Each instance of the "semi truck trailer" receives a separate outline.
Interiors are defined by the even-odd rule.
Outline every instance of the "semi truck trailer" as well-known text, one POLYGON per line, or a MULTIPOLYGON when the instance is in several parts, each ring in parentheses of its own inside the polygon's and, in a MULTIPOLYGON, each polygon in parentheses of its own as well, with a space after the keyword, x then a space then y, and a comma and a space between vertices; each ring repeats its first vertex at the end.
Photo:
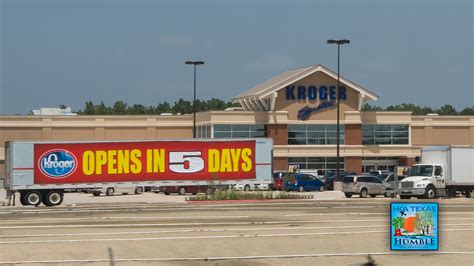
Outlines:
POLYGON ((85 141, 63 142, 12 141, 5 143, 5 187, 8 197, 19 194, 21 204, 38 206, 42 203, 47 206, 60 205, 63 201, 65 191, 76 190, 95 190, 111 187, 188 186, 205 186, 212 182, 221 185, 229 185, 240 184, 256 186, 263 184, 271 184, 273 168, 272 162, 273 152, 273 144, 271 139, 202 139, 180 140, 138 141, 103 141, 89 142, 85 141))
POLYGON ((421 148, 421 163, 414 165, 410 170, 408 177, 401 181, 399 190, 401 199, 408 199, 412 197, 433 199, 439 197, 455 196, 458 194, 463 194, 469 197, 474 189, 474 146, 430 146, 421 148))

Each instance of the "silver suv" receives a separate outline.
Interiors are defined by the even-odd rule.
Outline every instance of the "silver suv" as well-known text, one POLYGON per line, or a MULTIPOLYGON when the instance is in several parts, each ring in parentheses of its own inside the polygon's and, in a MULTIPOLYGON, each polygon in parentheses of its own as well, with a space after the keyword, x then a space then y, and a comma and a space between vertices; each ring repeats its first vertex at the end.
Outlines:
POLYGON ((372 175, 348 175, 350 176, 345 176, 342 182, 342 192, 344 192, 346 197, 349 198, 353 196, 351 195, 358 194, 361 198, 365 198, 368 194, 372 197, 379 195, 384 195, 385 191, 389 184, 372 175))

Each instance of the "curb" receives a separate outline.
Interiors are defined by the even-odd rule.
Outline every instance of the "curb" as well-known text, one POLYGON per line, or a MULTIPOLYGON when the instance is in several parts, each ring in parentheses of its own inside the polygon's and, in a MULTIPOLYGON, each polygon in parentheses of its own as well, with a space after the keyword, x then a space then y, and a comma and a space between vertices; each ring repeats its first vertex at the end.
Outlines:
POLYGON ((216 200, 196 201, 185 201, 186 204, 192 204, 190 205, 197 204, 201 204, 205 205, 206 204, 218 204, 239 203, 274 203, 279 202, 277 203, 286 202, 312 202, 316 199, 264 199, 260 200, 256 199, 257 200, 216 200))

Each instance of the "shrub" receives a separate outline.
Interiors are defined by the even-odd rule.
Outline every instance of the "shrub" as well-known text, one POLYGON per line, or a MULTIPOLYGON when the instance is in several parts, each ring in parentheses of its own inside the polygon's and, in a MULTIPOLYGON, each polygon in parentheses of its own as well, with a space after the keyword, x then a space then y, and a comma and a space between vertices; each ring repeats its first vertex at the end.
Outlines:
POLYGON ((313 195, 303 195, 293 194, 285 192, 255 192, 251 193, 247 192, 231 190, 217 190, 213 193, 202 195, 191 196, 186 198, 187 201, 205 201, 212 200, 210 201, 227 200, 245 200, 268 199, 313 199, 313 195))

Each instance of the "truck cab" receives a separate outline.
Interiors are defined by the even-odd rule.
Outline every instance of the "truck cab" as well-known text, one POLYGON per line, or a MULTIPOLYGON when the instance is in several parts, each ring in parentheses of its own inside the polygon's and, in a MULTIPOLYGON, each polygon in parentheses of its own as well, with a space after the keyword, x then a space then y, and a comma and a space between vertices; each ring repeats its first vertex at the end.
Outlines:
POLYGON ((410 170, 407 178, 403 179, 400 183, 400 199, 408 199, 413 196, 420 198, 425 198, 432 199, 436 198, 440 189, 444 189, 446 184, 445 179, 443 172, 444 167, 440 164, 415 164, 410 170))

